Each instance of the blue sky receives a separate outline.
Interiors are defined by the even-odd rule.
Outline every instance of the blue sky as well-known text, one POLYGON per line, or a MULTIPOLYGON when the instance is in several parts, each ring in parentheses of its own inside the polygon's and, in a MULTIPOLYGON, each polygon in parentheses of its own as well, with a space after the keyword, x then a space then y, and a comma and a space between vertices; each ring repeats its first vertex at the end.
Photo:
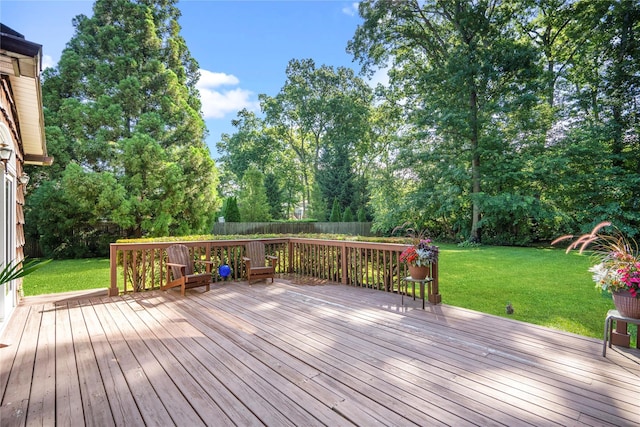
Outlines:
MULTIPOLYGON (((200 64, 202 77, 199 87, 203 103, 203 112, 209 132, 207 142, 213 157, 217 156, 215 145, 222 133, 233 133, 234 129, 230 123, 240 109, 245 108, 259 113, 258 94, 276 95, 285 83, 285 68, 291 59, 313 58, 317 66, 323 65, 352 67, 357 73, 359 66, 345 50, 357 27, 362 22, 357 12, 357 3, 337 0, 317 1, 264 1, 180 0, 178 6, 182 13, 180 21, 183 36, 192 55, 200 64)), ((44 65, 51 66, 57 63, 66 44, 74 34, 72 19, 79 14, 92 15, 93 1, 81 0, 0 0, 0 22, 25 35, 26 39, 43 45, 44 65)))

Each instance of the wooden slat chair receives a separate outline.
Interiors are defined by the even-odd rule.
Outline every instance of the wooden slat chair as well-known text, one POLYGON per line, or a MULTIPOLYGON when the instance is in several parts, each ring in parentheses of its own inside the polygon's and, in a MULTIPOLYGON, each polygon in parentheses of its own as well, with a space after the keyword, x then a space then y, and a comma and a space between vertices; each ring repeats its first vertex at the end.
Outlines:
POLYGON ((212 261, 194 260, 189 253, 189 249, 184 245, 176 244, 167 248, 168 260, 166 264, 167 268, 167 277, 166 284, 160 288, 164 290, 179 286, 181 287, 181 295, 184 296, 186 289, 202 286, 206 286, 206 291, 210 291, 210 283, 212 279, 211 269, 212 261), (198 262, 206 265, 206 273, 194 273, 194 262, 198 262))
POLYGON ((268 255, 265 256, 265 245, 261 242, 257 241, 253 241, 245 244, 245 256, 243 256, 247 276, 247 280, 250 285, 252 280, 258 280, 271 278, 273 283, 275 275, 275 264, 279 257, 268 255), (268 258, 270 261, 269 265, 265 262, 268 258))

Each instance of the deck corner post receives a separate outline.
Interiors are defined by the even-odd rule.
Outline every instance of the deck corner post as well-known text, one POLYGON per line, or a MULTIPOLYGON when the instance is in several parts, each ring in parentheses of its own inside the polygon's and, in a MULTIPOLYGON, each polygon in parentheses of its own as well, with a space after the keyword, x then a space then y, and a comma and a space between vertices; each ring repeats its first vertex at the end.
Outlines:
POLYGON ((438 261, 432 263, 431 268, 432 282, 431 291, 428 298, 430 303, 435 304, 440 304, 442 299, 441 294, 439 294, 438 271, 438 261))
POLYGON ((119 290, 117 286, 117 249, 115 244, 110 244, 110 286, 108 290, 108 296, 119 296, 119 290))

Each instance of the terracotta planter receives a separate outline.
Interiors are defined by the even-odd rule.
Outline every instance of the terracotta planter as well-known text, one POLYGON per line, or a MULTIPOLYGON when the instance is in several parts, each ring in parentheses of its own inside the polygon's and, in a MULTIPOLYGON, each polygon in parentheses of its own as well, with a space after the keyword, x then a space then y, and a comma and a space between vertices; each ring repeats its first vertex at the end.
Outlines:
POLYGON ((617 292, 612 292, 612 295, 615 306, 619 313, 623 316, 631 318, 640 319, 640 298, 633 298, 628 291, 619 291, 617 292))
POLYGON ((414 266, 408 265, 409 273, 412 279, 419 280, 423 280, 428 276, 429 272, 429 266, 414 266))

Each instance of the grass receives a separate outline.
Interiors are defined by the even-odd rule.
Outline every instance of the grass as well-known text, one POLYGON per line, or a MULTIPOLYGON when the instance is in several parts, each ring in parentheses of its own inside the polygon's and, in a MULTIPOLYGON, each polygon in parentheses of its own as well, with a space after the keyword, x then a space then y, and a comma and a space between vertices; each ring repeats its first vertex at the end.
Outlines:
MULTIPOLYGON (((601 338, 604 320, 608 310, 614 308, 611 296, 599 294, 588 271, 591 263, 588 256, 575 253, 566 254, 562 249, 501 247, 485 246, 477 248, 459 248, 454 245, 442 244, 439 264, 440 290, 444 303, 591 337, 601 338), (506 314, 505 306, 510 302, 516 311, 510 315, 506 314)), ((109 259, 84 259, 54 261, 24 278, 24 295, 33 295, 109 287, 109 259)), ((636 328, 629 328, 633 330, 632 343, 636 342, 636 328)))
POLYGON ((109 259, 99 259, 60 260, 55 260, 29 275, 23 279, 23 285, 24 295, 29 296, 54 293, 84 290, 102 288, 108 288, 110 285, 110 278, 109 259))
POLYGON ((588 269, 591 264, 589 257, 575 253, 565 254, 564 250, 545 248, 486 247, 463 249, 448 245, 441 245, 441 254, 439 266, 440 280, 440 291, 444 303, 500 316, 592 337, 601 337, 607 311, 614 308, 612 297, 597 291, 588 269), (515 312, 508 316, 505 307, 510 301, 515 312))

